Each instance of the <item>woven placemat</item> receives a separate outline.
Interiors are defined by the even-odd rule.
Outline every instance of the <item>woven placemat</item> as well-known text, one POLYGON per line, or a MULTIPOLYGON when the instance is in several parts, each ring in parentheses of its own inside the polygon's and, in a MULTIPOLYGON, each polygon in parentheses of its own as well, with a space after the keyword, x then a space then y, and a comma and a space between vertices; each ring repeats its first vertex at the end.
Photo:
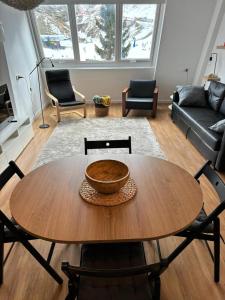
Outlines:
POLYGON ((80 189, 80 194, 83 200, 87 201, 89 203, 96 205, 109 206, 113 206, 121 204, 130 200, 134 197, 137 191, 137 188, 135 183, 133 179, 129 178, 127 182, 117 193, 109 194, 103 194, 99 193, 94 189, 90 186, 86 179, 82 182, 80 189))

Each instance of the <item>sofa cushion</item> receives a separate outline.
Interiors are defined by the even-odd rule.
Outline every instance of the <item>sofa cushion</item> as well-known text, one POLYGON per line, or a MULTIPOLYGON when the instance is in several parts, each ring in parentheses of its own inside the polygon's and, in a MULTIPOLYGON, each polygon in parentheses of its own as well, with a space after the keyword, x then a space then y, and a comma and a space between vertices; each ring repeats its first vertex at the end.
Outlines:
POLYGON ((224 116, 225 114, 225 100, 223 100, 219 110, 219 112, 223 114, 224 116))
POLYGON ((208 91, 208 100, 209 104, 212 108, 213 110, 218 111, 219 111, 220 107, 225 96, 225 84, 215 81, 211 81, 208 91))
POLYGON ((223 119, 219 121, 213 125, 208 128, 212 130, 219 133, 223 133, 225 130, 225 119, 223 119))
POLYGON ((154 90, 156 86, 156 82, 155 80, 151 81, 143 80, 131 80, 130 83, 130 89, 128 93, 129 98, 130 97, 143 98, 152 98, 153 96, 154 90))
POLYGON ((185 86, 177 86, 177 91, 179 95, 179 100, 178 105, 180 106, 205 107, 207 104, 204 87, 200 86, 194 86, 189 85, 185 86))
POLYGON ((224 119, 224 116, 218 112, 216 112, 213 110, 207 107, 203 108, 189 107, 180 107, 175 103, 173 103, 173 110, 175 110, 177 114, 181 115, 180 116, 186 124, 196 132, 199 136, 211 149, 215 150, 219 150, 220 148, 222 138, 222 134, 218 133, 215 132, 209 129, 210 126, 223 119, 224 119))

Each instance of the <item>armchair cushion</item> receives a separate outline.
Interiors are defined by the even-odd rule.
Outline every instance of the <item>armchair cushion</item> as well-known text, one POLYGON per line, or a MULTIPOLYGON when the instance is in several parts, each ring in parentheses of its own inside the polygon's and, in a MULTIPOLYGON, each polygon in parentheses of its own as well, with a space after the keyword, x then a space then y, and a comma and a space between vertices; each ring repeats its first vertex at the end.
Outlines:
POLYGON ((209 104, 213 110, 218 111, 219 111, 220 107, 225 96, 225 84, 219 82, 213 81, 211 81, 208 91, 208 100, 209 104))
POLYGON ((52 70, 50 71, 46 71, 46 78, 49 91, 52 95, 58 99, 59 103, 69 102, 73 102, 76 101, 75 94, 74 94, 70 79, 69 71, 67 70, 52 70))
POLYGON ((60 101, 59 106, 63 107, 76 106, 85 104, 85 102, 83 101, 68 101, 66 102, 61 102, 60 101))
POLYGON ((128 97, 126 101, 126 108, 129 109, 142 109, 151 110, 153 107, 153 98, 136 98, 128 97))
POLYGON ((151 81, 143 80, 131 80, 130 83, 130 88, 128 93, 128 97, 141 98, 152 98, 153 96, 154 90, 156 86, 156 82, 155 80, 151 81))

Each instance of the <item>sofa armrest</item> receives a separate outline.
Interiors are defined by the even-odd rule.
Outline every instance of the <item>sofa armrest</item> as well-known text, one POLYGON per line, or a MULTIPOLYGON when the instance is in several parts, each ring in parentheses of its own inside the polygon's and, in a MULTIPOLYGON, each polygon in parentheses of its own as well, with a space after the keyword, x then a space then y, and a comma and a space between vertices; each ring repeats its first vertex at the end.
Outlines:
POLYGON ((225 133, 224 131, 223 137, 221 143, 220 152, 219 150, 218 154, 215 164, 215 168, 219 171, 225 171, 225 133))
POLYGON ((179 101, 179 95, 177 91, 174 91, 173 93, 173 97, 172 102, 174 102, 178 103, 179 101))

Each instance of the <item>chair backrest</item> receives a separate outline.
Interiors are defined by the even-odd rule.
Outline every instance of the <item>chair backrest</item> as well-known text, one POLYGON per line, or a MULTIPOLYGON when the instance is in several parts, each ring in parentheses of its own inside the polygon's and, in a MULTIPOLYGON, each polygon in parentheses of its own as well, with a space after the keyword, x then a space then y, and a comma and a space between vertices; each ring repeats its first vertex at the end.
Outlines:
POLYGON ((225 185, 223 181, 212 167, 210 166, 211 162, 209 161, 208 160, 198 172, 197 172, 195 176, 194 176, 197 181, 199 181, 199 178, 203 175, 205 176, 217 193, 219 197, 219 199, 221 203, 225 201, 225 185))
POLYGON ((70 79, 70 75, 68 70, 48 70, 50 71, 46 71, 46 79, 49 91, 52 95, 58 99, 59 103, 74 101, 76 100, 75 97, 70 79))
POLYGON ((10 161, 9 164, 9 165, 0 175, 0 191, 4 186, 10 179, 14 174, 16 174, 21 178, 25 177, 24 176, 23 172, 21 171, 14 161, 10 161))
POLYGON ((129 154, 133 153, 132 152, 131 147, 131 136, 129 136, 127 140, 102 140, 88 141, 87 138, 84 138, 85 154, 86 156, 87 154, 88 149, 98 149, 117 148, 128 148, 129 150, 129 154))
POLYGON ((151 81, 145 80, 131 80, 130 82, 128 94, 128 97, 139 98, 153 98, 153 94, 156 86, 156 82, 155 80, 151 81))
POLYGON ((148 280, 151 273, 151 281, 159 279, 158 274, 160 270, 160 264, 158 263, 150 265, 146 265, 146 258, 143 243, 141 242, 134 242, 132 243, 121 243, 91 244, 83 245, 81 248, 81 259, 79 267, 69 265, 69 263, 62 263, 62 269, 69 279, 70 283, 70 286, 77 284, 77 290, 68 288, 70 289, 69 295, 73 300, 77 295, 79 299, 107 299, 108 296, 111 299, 117 299, 118 295, 118 289, 121 294, 123 299, 135 300, 140 299, 159 299, 156 295, 156 291, 148 280), (89 294, 90 286, 92 289, 92 295, 89 294), (130 277, 128 282, 126 277, 130 277), (151 298, 149 295, 156 296, 151 298))

